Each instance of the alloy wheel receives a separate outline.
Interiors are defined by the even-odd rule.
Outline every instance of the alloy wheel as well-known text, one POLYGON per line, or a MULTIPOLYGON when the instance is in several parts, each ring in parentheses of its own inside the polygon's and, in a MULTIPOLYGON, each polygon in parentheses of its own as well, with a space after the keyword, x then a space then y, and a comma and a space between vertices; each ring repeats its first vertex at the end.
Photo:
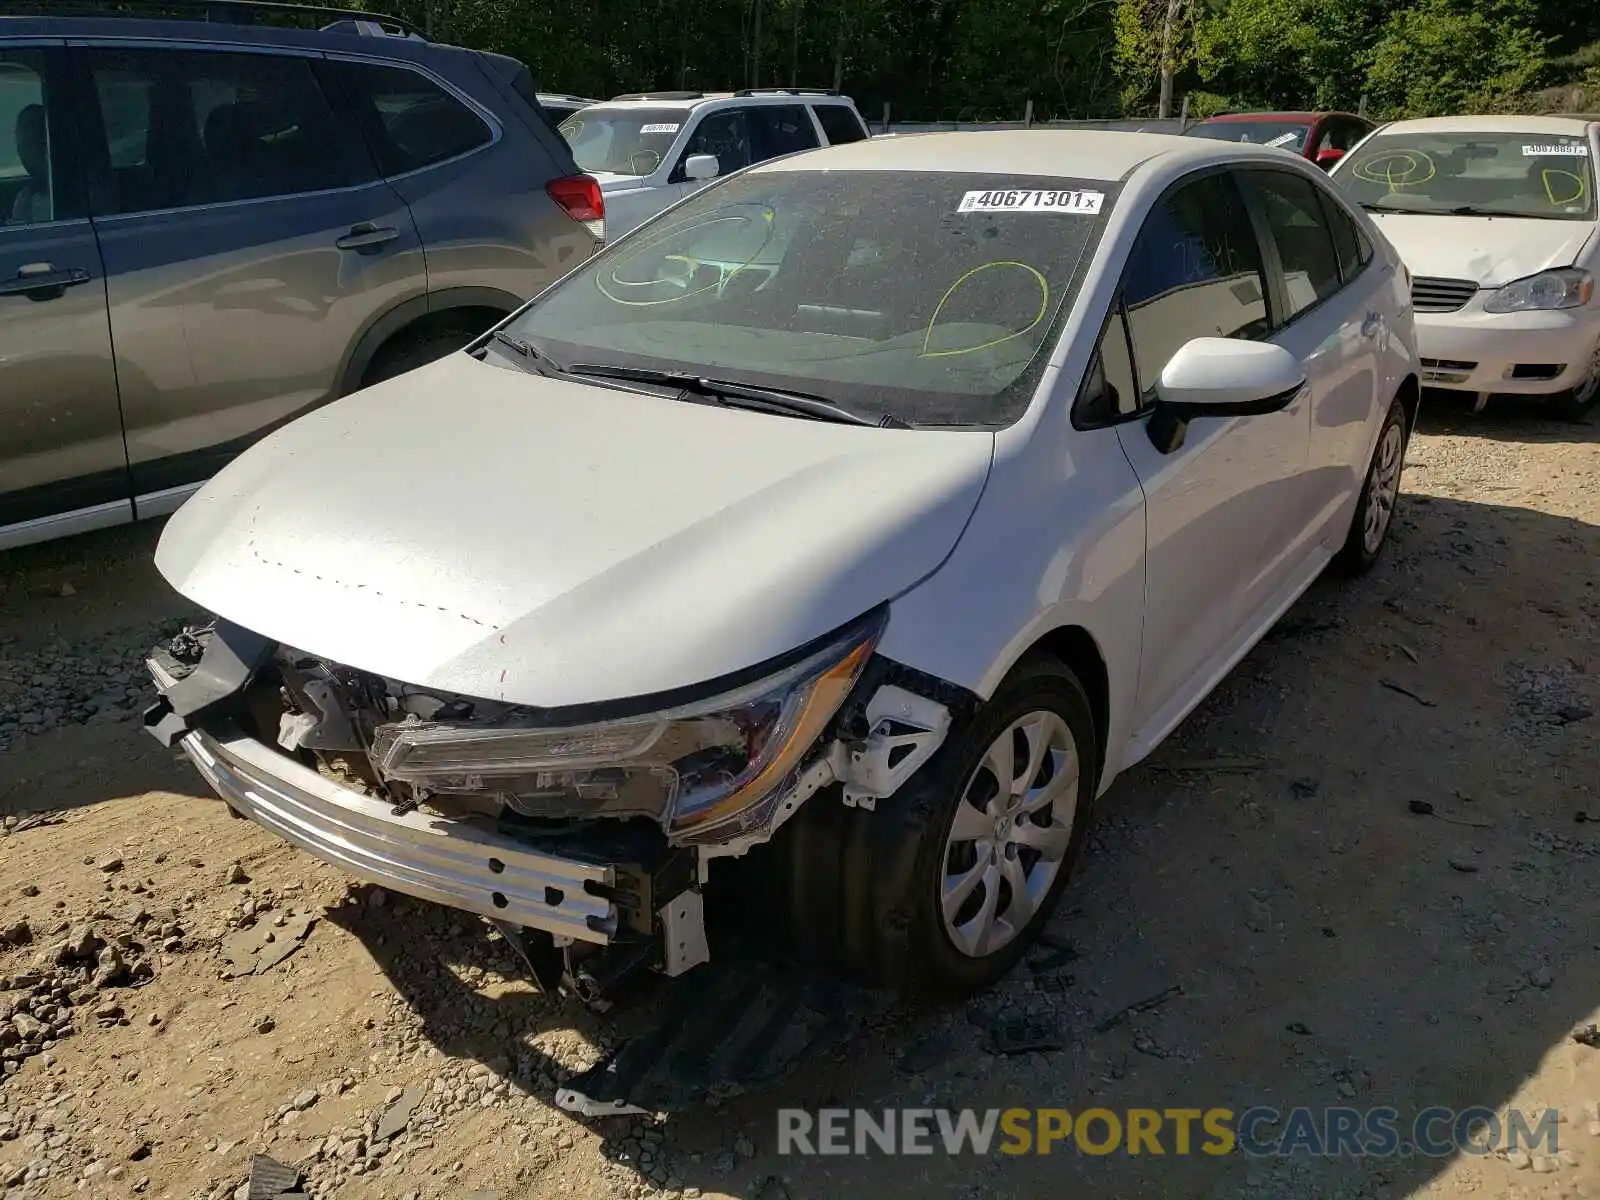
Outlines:
POLYGON ((1042 708, 1018 717, 995 738, 961 791, 944 848, 939 899, 945 932, 954 946, 969 957, 983 958, 1005 947, 1021 933, 1048 894, 1061 869, 1076 819, 1081 763, 1075 739, 1062 716, 1042 708))
POLYGON ((1404 436, 1401 426, 1397 423, 1390 423, 1384 430, 1368 481, 1362 546, 1368 555, 1375 554, 1382 544, 1391 520, 1398 494, 1402 469, 1404 436))

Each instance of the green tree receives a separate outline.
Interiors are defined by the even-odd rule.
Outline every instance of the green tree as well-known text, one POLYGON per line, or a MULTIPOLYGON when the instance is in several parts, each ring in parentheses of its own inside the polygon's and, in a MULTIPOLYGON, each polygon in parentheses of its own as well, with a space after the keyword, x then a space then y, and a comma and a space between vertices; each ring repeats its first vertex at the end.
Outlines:
POLYGON ((1367 85, 1379 110, 1392 115, 1420 116, 1499 108, 1517 93, 1536 86, 1545 64, 1547 39, 1533 28, 1535 9, 1531 0, 1417 0, 1416 4, 1392 14, 1372 55, 1367 85))

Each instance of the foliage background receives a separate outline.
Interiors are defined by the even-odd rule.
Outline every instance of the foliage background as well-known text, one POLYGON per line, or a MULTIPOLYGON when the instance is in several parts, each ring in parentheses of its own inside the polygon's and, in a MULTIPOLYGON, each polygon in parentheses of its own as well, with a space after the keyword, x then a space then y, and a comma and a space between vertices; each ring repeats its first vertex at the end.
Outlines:
POLYGON ((603 0, 543 0, 536 4, 491 0, 370 0, 430 28, 434 37, 516 55, 532 66, 540 88, 602 98, 628 90, 766 85, 841 86, 873 118, 887 101, 902 120, 1016 120, 1031 99, 1040 118, 1097 118, 1152 115, 1157 107, 1163 23, 1172 4, 1175 95, 1189 97, 1192 114, 1244 107, 1355 109, 1366 95, 1370 114, 1386 118, 1468 110, 1565 111, 1600 108, 1600 4, 1592 0, 603 0))

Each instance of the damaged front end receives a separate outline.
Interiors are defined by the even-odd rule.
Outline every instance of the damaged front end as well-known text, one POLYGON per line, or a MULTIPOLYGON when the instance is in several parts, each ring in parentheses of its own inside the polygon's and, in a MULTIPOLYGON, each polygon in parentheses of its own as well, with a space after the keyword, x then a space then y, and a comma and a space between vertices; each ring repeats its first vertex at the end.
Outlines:
POLYGON ((951 722, 951 708, 936 686, 912 690, 907 674, 874 655, 888 615, 881 608, 773 664, 705 688, 611 704, 555 710, 454 695, 376 676, 276 644, 223 620, 155 648, 147 664, 161 694, 144 723, 163 746, 181 746, 232 810, 350 873, 393 890, 480 914, 502 930, 541 986, 601 1004, 612 987, 641 968, 676 977, 709 959, 702 900, 710 861, 767 841, 807 798, 838 783, 842 802, 867 808, 892 793, 939 747, 951 722))

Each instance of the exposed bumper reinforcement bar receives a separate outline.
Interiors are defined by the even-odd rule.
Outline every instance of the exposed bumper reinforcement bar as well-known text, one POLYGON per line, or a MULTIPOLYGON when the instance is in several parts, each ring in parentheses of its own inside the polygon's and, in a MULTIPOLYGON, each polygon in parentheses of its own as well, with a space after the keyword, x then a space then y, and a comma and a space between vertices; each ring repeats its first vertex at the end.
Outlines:
POLYGON ((396 815, 391 805, 340 785, 249 737, 212 735, 196 730, 185 734, 180 743, 210 784, 234 810, 314 855, 358 877, 408 895, 580 941, 608 945, 617 929, 617 913, 612 901, 589 890, 590 884, 610 887, 616 883, 613 867, 547 855, 489 828, 466 821, 441 819, 419 811, 396 815))

